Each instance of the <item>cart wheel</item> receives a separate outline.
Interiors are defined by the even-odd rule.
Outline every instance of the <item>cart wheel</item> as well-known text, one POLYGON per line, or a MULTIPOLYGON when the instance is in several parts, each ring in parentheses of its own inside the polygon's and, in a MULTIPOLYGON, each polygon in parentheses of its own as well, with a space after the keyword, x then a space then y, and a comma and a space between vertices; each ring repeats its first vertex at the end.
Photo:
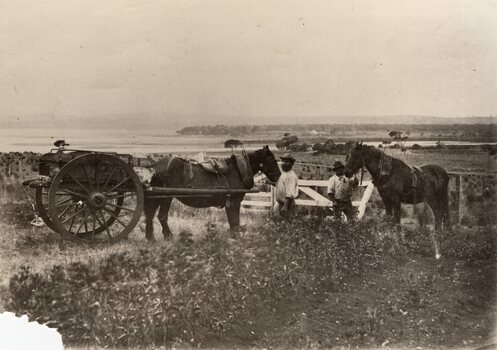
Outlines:
MULTIPOLYGON (((45 187, 39 188, 36 188, 35 198, 36 210, 38 214, 43 221, 48 227, 54 231, 58 231, 53 223, 48 214, 48 197, 49 189, 45 187)), ((99 234, 106 230, 105 226, 109 227, 115 222, 116 218, 119 214, 121 209, 119 207, 123 205, 124 201, 124 197, 118 197, 115 204, 117 205, 114 210, 114 215, 109 218, 105 225, 101 225, 96 228, 94 234, 99 234)), ((59 192, 57 195, 57 202, 60 205, 71 202, 74 203, 74 198, 70 195, 68 195, 63 192, 59 192)), ((91 234, 91 232, 88 232, 83 229, 76 235, 80 236, 84 236, 86 234, 91 234)), ((120 192, 120 195, 125 193, 120 192)))
POLYGON ((143 187, 138 177, 128 165, 118 158, 105 154, 85 154, 74 159, 65 165, 54 178, 48 193, 48 214, 57 232, 63 237, 69 240, 99 242, 110 241, 114 242, 124 238, 133 230, 140 218, 143 208, 144 198, 143 187))
POLYGON ((42 187, 43 188, 38 187, 37 189, 36 187, 35 198, 36 210, 39 216, 48 227, 54 231, 57 231, 53 223, 48 215, 48 188, 42 187))

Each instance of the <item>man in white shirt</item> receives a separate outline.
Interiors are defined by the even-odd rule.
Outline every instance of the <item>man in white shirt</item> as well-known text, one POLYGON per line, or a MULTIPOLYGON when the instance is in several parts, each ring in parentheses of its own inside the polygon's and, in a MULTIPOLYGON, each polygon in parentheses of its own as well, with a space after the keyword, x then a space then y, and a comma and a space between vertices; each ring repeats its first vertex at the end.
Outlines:
POLYGON ((298 176, 292 168, 295 161, 293 157, 290 153, 286 153, 280 158, 283 162, 282 167, 282 173, 278 180, 276 184, 275 194, 275 198, 279 205, 280 210, 279 211, 280 215, 284 216, 288 216, 293 214, 295 210, 295 199, 298 195, 298 176))
POLYGON ((348 221, 356 220, 357 210, 353 207, 351 199, 353 192, 357 187, 358 181, 355 177, 347 178, 344 173, 345 167, 340 161, 334 162, 333 170, 336 174, 329 179, 327 190, 328 195, 333 204, 334 213, 336 218, 341 218, 342 211, 346 216, 348 221))

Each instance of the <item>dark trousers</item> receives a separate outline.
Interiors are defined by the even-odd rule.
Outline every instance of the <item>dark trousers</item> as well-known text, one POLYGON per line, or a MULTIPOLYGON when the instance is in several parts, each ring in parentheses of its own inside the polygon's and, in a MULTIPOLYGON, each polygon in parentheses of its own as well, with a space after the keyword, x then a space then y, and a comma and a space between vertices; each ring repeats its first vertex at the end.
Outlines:
POLYGON ((357 211, 356 209, 352 204, 351 200, 336 200, 333 205, 334 213, 336 219, 341 219, 341 213, 343 212, 346 216, 348 221, 352 221, 356 219, 357 215, 357 211))
POLYGON ((285 203, 285 201, 282 201, 278 200, 279 208, 279 214, 282 216, 292 216, 295 212, 296 207, 296 203, 294 198, 291 198, 288 204, 288 208, 287 211, 282 212, 281 210, 283 207, 285 203))

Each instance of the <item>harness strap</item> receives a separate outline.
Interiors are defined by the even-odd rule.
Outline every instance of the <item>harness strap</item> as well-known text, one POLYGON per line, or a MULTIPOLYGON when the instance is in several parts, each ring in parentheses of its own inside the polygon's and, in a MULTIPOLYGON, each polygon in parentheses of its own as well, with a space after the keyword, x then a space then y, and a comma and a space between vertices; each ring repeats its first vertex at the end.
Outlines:
POLYGON ((171 156, 163 163, 159 161, 160 162, 157 162, 154 168, 155 172, 155 175, 160 179, 167 184, 168 175, 168 171, 172 162, 172 160, 176 157, 172 156, 171 156))
POLYGON ((193 187, 193 179, 194 175, 193 170, 193 166, 191 162, 187 161, 186 164, 184 171, 184 175, 188 180, 188 187, 193 187))
POLYGON ((241 179, 244 187, 247 188, 252 188, 254 185, 254 176, 250 161, 248 155, 244 149, 242 149, 242 155, 245 163, 243 167, 244 167, 243 172, 240 166, 240 164, 238 164, 238 168, 240 172, 241 179), (246 170, 246 175, 245 173, 246 170))
POLYGON ((246 149, 242 149, 242 156, 244 157, 246 164, 249 176, 253 178, 253 171, 251 166, 249 157, 245 150, 246 149))

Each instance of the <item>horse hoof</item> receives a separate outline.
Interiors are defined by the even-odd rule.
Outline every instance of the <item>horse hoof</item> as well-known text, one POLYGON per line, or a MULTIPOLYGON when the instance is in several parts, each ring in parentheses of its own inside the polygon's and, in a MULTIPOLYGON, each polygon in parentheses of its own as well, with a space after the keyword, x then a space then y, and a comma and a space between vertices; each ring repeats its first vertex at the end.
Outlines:
POLYGON ((153 237, 146 237, 147 241, 150 242, 155 242, 156 241, 155 237, 151 236, 153 237))
POLYGON ((163 236, 165 241, 171 240, 173 239, 173 235, 171 231, 168 229, 162 231, 163 236))
POLYGON ((441 258, 441 254, 437 253, 435 256, 436 260, 439 260, 441 258))

